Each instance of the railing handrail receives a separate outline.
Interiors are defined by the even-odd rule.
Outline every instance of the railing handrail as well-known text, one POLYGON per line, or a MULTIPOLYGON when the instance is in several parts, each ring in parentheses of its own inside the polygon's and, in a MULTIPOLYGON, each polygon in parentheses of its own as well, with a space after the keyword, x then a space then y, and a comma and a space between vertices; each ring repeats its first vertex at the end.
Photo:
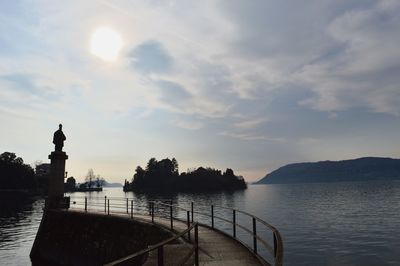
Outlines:
MULTIPOLYGON (((240 210, 233 208, 216 205, 212 206, 217 207, 223 209, 234 211, 248 216, 254 219, 262 224, 271 230, 273 234, 274 238, 274 248, 275 246, 274 253, 276 254, 272 254, 274 257, 275 261, 275 265, 282 265, 283 263, 283 247, 282 238, 279 231, 273 226, 268 223, 262 219, 245 211, 240 210)), ((253 234, 254 238, 255 237, 263 243, 266 248, 270 251, 268 246, 264 244, 267 242, 256 234, 255 235, 253 234)), ((241 224, 235 223, 235 225, 237 225, 243 229, 244 229, 241 224)), ((220 217, 216 216, 214 216, 214 218, 219 218, 220 220, 220 217)), ((234 224, 233 222, 230 223, 234 224)))
MULTIPOLYGON (((171 201, 168 203, 157 200, 148 200, 146 205, 135 205, 135 210, 139 207, 147 209, 150 213, 152 222, 154 222, 154 206, 159 205, 169 207, 170 211, 169 215, 171 226, 171 231, 173 228, 173 220, 184 220, 174 217, 173 216, 173 209, 179 209, 185 211, 187 214, 187 222, 188 228, 177 235, 145 250, 139 251, 121 259, 130 259, 165 245, 164 242, 168 243, 179 238, 188 233, 188 238, 190 242, 190 232, 193 228, 194 224, 208 225, 201 223, 193 222, 193 214, 203 215, 211 218, 211 228, 224 233, 233 238, 249 249, 259 260, 259 261, 264 264, 268 263, 258 254, 257 247, 257 241, 260 241, 261 243, 272 256, 274 260, 274 265, 279 266, 283 265, 283 247, 282 238, 279 232, 276 228, 260 218, 247 212, 233 208, 216 205, 211 205, 211 214, 195 211, 191 202, 191 210, 175 205, 171 201), (257 233, 256 226, 256 222, 258 222, 270 230, 273 235, 273 247, 257 233), (240 213, 251 217, 253 224, 253 230, 250 229, 236 222, 236 213, 240 213), (253 240, 253 249, 247 244, 240 239, 236 237, 236 226, 252 236, 253 240), (215 228, 214 223, 214 219, 217 219, 233 225, 233 233, 232 235, 215 228), (232 211, 233 215, 232 221, 226 218, 214 215, 214 208, 218 208, 226 210, 232 211), (192 224, 190 227, 190 212, 192 224)), ((126 204, 115 204, 120 208, 126 208, 126 213, 129 214, 128 203, 130 198, 117 198, 104 196, 104 204, 95 203, 90 205, 97 206, 104 206, 104 212, 110 213, 110 200, 126 201, 126 204)), ((133 214, 133 199, 131 199, 131 218, 133 214)), ((85 197, 85 211, 87 211, 87 197, 85 197)), ((103 202, 103 197, 99 199, 103 202)), ((160 217, 166 217, 161 215, 157 215, 160 217)), ((115 264, 106 264, 110 266, 115 264)))
MULTIPOLYGON (((158 265, 164 265, 163 251, 163 247, 167 244, 177 239, 182 237, 186 234, 188 234, 188 239, 191 244, 191 240, 190 231, 194 229, 194 246, 186 257, 184 257, 185 263, 189 259, 191 255, 195 252, 195 265, 199 265, 198 255, 199 257, 198 248, 198 223, 196 222, 190 224, 190 220, 189 215, 190 211, 180 207, 179 208, 187 211, 187 229, 181 232, 170 238, 160 242, 146 249, 141 250, 134 253, 105 264, 107 266, 117 265, 152 251, 158 248, 158 265)), ((170 207, 171 230, 172 232, 173 226, 172 220, 174 219, 172 210, 174 206, 175 207, 172 203, 170 204, 157 201, 148 201, 151 205, 141 206, 136 205, 136 207, 144 207, 150 211, 152 222, 154 222, 154 205, 156 204, 170 207)), ((105 195, 104 200, 104 204, 93 203, 90 205, 97 206, 104 206, 104 210, 109 216, 110 212, 110 199, 114 198, 107 198, 105 195)), ((126 201, 126 213, 130 214, 129 213, 129 199, 125 197, 124 201, 126 201)), ((87 197, 83 197, 85 200, 84 204, 79 204, 84 206, 86 213, 88 210, 87 197)), ((131 219, 133 216, 133 200, 131 200, 131 219)), ((119 209, 123 205, 125 210, 125 204, 117 204, 119 209)), ((75 201, 74 204, 77 204, 75 201)))
POLYGON ((172 206, 173 208, 180 209, 186 211, 191 211, 188 209, 186 209, 177 205, 171 204, 166 203, 158 200, 157 201, 151 200, 147 202, 153 203, 157 203, 156 204, 170 207, 172 206))
POLYGON ((268 227, 273 231, 277 231, 277 229, 273 226, 266 222, 260 218, 245 211, 240 210, 238 209, 227 207, 216 205, 213 206, 216 207, 223 209, 230 210, 235 210, 235 211, 246 215, 256 219, 258 221, 268 227))
POLYGON ((134 253, 132 254, 119 259, 106 264, 103 266, 113 266, 128 260, 150 252, 175 240, 182 237, 199 225, 196 221, 188 228, 174 236, 148 248, 134 253))
MULTIPOLYGON (((213 219, 218 219, 222 221, 226 222, 239 227, 246 232, 261 242, 265 248, 269 251, 274 258, 275 262, 275 265, 283 265, 283 247, 282 238, 279 232, 276 228, 260 218, 245 211, 240 210, 233 208, 216 205, 212 205, 214 209, 214 207, 237 212, 248 216, 254 219, 259 222, 265 226, 273 233, 274 239, 274 248, 271 250, 272 247, 262 238, 256 234, 246 227, 238 223, 216 215, 211 215, 207 213, 194 211, 193 212, 198 214, 210 217, 213 219)), ((251 250, 249 246, 241 241, 239 241, 243 244, 251 250)))

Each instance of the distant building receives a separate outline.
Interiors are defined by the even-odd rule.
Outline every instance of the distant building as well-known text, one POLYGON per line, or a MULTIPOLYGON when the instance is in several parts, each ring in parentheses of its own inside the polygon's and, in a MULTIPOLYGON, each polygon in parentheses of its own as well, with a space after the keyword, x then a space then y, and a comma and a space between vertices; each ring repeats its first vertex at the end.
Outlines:
POLYGON ((48 163, 41 163, 43 164, 36 165, 35 174, 37 177, 40 176, 45 176, 47 177, 50 173, 50 164, 48 163))

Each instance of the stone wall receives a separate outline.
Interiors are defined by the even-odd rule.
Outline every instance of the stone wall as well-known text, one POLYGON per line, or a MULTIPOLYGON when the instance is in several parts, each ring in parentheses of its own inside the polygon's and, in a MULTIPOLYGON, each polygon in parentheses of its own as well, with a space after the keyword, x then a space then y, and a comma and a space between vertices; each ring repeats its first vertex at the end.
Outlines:
MULTIPOLYGON (((46 210, 43 215, 42 221, 39 229, 30 255, 33 265, 101 265, 128 255, 153 245, 172 236, 171 233, 163 228, 148 222, 122 217, 72 211, 46 210)), ((145 261, 146 257, 141 257, 137 263, 139 266, 145 261)))

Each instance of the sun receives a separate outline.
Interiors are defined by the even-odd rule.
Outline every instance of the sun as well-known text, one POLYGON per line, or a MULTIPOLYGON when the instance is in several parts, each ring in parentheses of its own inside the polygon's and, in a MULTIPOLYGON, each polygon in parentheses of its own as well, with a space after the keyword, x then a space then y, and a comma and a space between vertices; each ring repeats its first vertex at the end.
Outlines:
POLYGON ((123 46, 123 41, 120 34, 112 28, 108 27, 97 27, 92 34, 90 41, 90 51, 91 53, 105 61, 116 61, 118 57, 120 51, 123 46))

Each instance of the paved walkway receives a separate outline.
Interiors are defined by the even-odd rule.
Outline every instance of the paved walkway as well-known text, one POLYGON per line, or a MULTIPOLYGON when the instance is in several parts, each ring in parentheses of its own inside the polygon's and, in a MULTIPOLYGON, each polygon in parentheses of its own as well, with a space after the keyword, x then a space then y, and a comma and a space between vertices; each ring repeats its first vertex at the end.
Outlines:
MULTIPOLYGON (((250 251, 235 240, 219 232, 203 226, 199 225, 198 229, 199 245, 199 264, 207 266, 228 265, 234 266, 239 265, 262 265, 251 253, 250 251)), ((181 244, 166 245, 164 251, 165 265, 179 265, 180 259, 185 257, 185 255, 189 253, 192 246, 186 242, 181 244)), ((177 232, 182 232, 187 228, 187 224, 176 220, 174 220, 174 230, 177 232)), ((156 223, 170 230, 170 219, 155 218, 155 223, 156 223)), ((157 265, 157 251, 155 251, 150 254, 148 259, 145 265, 157 265)), ((151 221, 151 218, 147 216, 133 216, 137 219, 142 219, 147 221, 151 221)), ((194 256, 192 256, 185 265, 194 265, 194 256)), ((194 233, 190 236, 194 239, 194 233)))
MULTIPOLYGON (((262 265, 258 259, 254 257, 250 251, 235 240, 217 231, 215 231, 207 227, 199 225, 198 227, 199 247, 199 264, 206 266, 220 266, 258 265, 262 265)), ((169 266, 182 265, 194 265, 194 252, 189 258, 185 264, 180 263, 185 259, 193 247, 194 246, 185 241, 181 240, 179 244, 164 245, 164 265, 169 266)), ((187 224, 178 220, 173 220, 173 228, 176 234, 187 229, 187 224)), ((154 223, 157 224, 169 230, 170 230, 170 220, 167 219, 154 216, 154 223)), ((149 253, 149 257, 144 265, 148 266, 157 265, 157 250, 149 253)), ((143 220, 147 222, 151 222, 151 217, 149 216, 135 214, 133 217, 138 220, 143 220)), ((126 214, 113 212, 109 215, 115 215, 123 217, 131 217, 126 214)), ((191 238, 194 239, 194 230, 192 230, 191 238)), ((78 209, 71 209, 75 211, 83 211, 78 209)))

